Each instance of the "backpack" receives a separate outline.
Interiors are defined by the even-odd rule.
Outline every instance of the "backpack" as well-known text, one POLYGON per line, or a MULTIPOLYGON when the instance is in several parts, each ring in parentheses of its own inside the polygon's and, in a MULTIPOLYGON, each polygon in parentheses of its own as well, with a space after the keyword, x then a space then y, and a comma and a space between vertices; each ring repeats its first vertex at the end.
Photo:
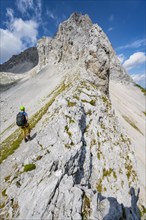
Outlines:
POLYGON ((16 124, 19 126, 24 126, 27 122, 25 115, 23 113, 19 112, 16 117, 16 124))

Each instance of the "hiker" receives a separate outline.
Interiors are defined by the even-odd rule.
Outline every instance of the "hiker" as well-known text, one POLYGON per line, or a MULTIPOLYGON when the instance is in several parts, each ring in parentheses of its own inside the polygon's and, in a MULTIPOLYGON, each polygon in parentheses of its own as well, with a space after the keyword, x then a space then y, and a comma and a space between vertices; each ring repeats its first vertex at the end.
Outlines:
POLYGON ((20 111, 17 115, 16 119, 16 123, 20 128, 21 126, 24 141, 27 142, 29 139, 30 141, 30 127, 28 121, 28 116, 26 112, 25 113, 25 108, 24 106, 20 106, 20 111))

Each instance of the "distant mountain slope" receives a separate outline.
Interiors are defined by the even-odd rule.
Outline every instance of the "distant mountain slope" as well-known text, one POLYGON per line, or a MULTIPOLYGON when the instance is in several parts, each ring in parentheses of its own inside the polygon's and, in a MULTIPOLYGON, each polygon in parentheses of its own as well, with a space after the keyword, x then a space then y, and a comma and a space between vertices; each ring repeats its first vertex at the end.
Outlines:
POLYGON ((27 49, 18 55, 13 55, 8 61, 3 64, 0 65, 0 72, 7 72, 18 73, 22 73, 26 72, 30 70, 38 64, 38 54, 37 49, 36 47, 32 47, 27 49))
POLYGON ((109 88, 110 86, 110 97, 112 104, 113 108, 115 109, 115 113, 118 117, 119 120, 122 127, 124 127, 128 135, 129 136, 134 147, 134 151, 136 156, 138 172, 141 192, 140 190, 140 198, 142 198, 143 202, 143 204, 146 204, 146 156, 145 152, 146 142, 146 126, 146 115, 145 97, 144 93, 141 92, 141 89, 136 86, 130 85, 124 85, 120 83, 118 83, 114 81, 110 81, 109 88))

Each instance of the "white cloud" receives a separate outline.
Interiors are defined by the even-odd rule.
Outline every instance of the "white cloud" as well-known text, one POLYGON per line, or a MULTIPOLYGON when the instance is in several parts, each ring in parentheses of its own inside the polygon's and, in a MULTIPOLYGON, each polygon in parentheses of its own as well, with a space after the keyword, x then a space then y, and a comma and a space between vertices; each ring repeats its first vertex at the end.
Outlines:
POLYGON ((120 62, 123 63, 125 59, 125 58, 124 54, 120 54, 117 56, 120 62))
POLYGON ((145 89, 146 85, 146 74, 131 74, 131 76, 136 83, 144 87, 145 89))
POLYGON ((109 28, 108 29, 109 32, 113 30, 115 28, 111 27, 109 28))
POLYGON ((25 21, 20 18, 18 19, 16 18, 13 23, 12 22, 11 28, 15 36, 16 36, 20 39, 28 38, 27 39, 28 43, 32 44, 35 43, 36 43, 37 39, 38 30, 37 32, 38 25, 35 21, 31 20, 29 20, 25 21))
POLYGON ((38 23, 34 20, 24 20, 21 18, 16 18, 14 17, 14 13, 12 9, 8 8, 6 14, 8 18, 7 22, 6 20, 7 29, 2 29, 0 30, 1 36, 1 42, 0 46, 1 56, 1 60, 0 62, 2 63, 8 60, 12 55, 20 53, 23 50, 29 47, 34 46, 37 41, 38 29, 38 23))
POLYGON ((146 74, 131 74, 131 78, 132 76, 133 80, 138 81, 145 80, 146 78, 146 74))
POLYGON ((17 0, 16 3, 17 7, 22 14, 27 13, 28 8, 29 9, 33 9, 34 5, 33 0, 17 0))
POLYGON ((37 0, 34 4, 34 8, 33 11, 34 9, 35 19, 41 23, 41 25, 43 25, 42 18, 42 5, 41 0, 37 0))
POLYGON ((137 40, 129 44, 124 45, 117 48, 116 50, 119 50, 131 48, 139 48, 145 46, 146 46, 146 39, 141 39, 137 40))
POLYGON ((112 15, 109 17, 109 21, 112 22, 114 19, 114 15, 112 15))
POLYGON ((23 15, 30 17, 36 20, 37 21, 41 21, 41 15, 42 9, 41 11, 42 6, 41 4, 41 0, 17 0, 16 3, 16 5, 18 9, 22 14, 23 15))
POLYGON ((128 70, 129 70, 140 64, 144 63, 146 61, 146 57, 144 52, 137 52, 133 54, 129 57, 129 59, 124 62, 123 66, 128 70))
POLYGON ((10 20, 11 22, 14 18, 14 14, 13 16, 14 12, 11 8, 7 8, 6 11, 6 15, 10 20))
POLYGON ((63 15, 59 17, 55 15, 55 12, 53 11, 51 11, 47 9, 46 13, 48 17, 54 20, 55 22, 56 27, 58 27, 58 25, 66 19, 66 15, 63 14, 63 15))
POLYGON ((49 10, 47 8, 47 12, 46 12, 49 17, 54 20, 57 20, 57 16, 55 16, 55 14, 49 10))
POLYGON ((15 55, 22 51, 24 48, 24 46, 21 40, 16 36, 8 30, 0 29, 1 42, 3 42, 0 45, 1 59, 1 63, 5 62, 6 61, 13 55, 15 55))

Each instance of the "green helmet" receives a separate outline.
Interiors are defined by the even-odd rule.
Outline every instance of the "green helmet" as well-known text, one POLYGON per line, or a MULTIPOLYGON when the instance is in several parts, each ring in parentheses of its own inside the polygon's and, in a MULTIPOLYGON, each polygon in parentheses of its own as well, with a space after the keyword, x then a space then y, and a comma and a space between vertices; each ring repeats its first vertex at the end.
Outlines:
POLYGON ((20 110, 23 111, 25 111, 25 107, 24 106, 20 106, 20 110))

